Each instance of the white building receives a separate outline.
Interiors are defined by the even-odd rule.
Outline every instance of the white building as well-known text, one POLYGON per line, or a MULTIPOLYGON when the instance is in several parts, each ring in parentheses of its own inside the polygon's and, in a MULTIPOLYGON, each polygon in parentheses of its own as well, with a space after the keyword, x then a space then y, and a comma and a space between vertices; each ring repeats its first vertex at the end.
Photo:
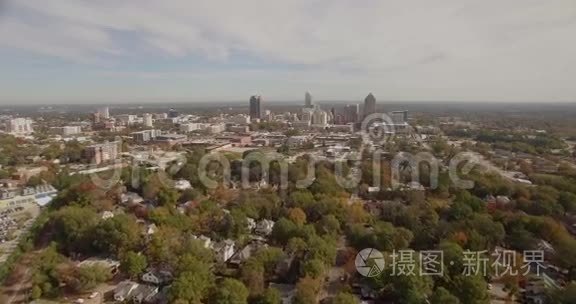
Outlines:
POLYGON ((34 132, 32 126, 33 122, 31 119, 25 118, 15 118, 8 121, 8 132, 14 135, 28 135, 34 132))
POLYGON ((313 112, 312 117, 312 125, 322 126, 326 126, 328 123, 328 114, 324 111, 318 108, 313 112))
POLYGON ((175 181, 174 187, 176 190, 183 191, 189 189, 193 188, 192 187, 191 183, 188 180, 182 179, 175 181))
POLYGON ((261 235, 267 235, 271 234, 274 226, 275 222, 270 220, 264 219, 260 221, 259 221, 256 226, 255 228, 255 232, 261 235))
POLYGON ((51 128, 51 131, 56 134, 58 134, 64 136, 69 136, 78 134, 82 133, 81 127, 79 126, 65 126, 61 127, 55 127, 51 128))
POLYGON ((216 255, 217 260, 221 262, 225 262, 227 261, 234 255, 235 251, 235 245, 234 241, 227 239, 215 245, 214 248, 216 255))
POLYGON ((118 122, 119 121, 127 125, 135 124, 137 117, 136 115, 128 114, 117 115, 118 122))
POLYGON ((208 127, 207 129, 209 133, 214 134, 225 132, 226 128, 225 124, 221 123, 222 124, 213 124, 209 126, 208 127))
POLYGON ((143 116, 143 123, 145 127, 153 127, 153 118, 152 114, 146 113, 143 116))
POLYGON ((201 124, 197 123, 189 123, 185 124, 181 124, 180 127, 180 131, 185 133, 190 132, 192 132, 201 129, 201 124))
POLYGON ((161 135, 161 130, 151 129, 149 130, 145 130, 131 133, 133 140, 138 143, 143 143, 148 142, 155 139, 156 137, 161 135))

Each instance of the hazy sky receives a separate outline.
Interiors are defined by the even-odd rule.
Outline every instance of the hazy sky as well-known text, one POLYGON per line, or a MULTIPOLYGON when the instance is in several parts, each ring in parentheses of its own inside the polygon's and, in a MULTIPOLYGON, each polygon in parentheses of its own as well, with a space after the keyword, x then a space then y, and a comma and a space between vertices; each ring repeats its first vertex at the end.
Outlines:
POLYGON ((380 100, 545 101, 576 101, 576 0, 226 0, 0 0, 0 103, 31 102, 72 102, 161 101, 248 100, 250 94, 259 93, 267 100, 303 100, 304 92, 309 90, 317 100, 360 100, 370 91, 380 100))

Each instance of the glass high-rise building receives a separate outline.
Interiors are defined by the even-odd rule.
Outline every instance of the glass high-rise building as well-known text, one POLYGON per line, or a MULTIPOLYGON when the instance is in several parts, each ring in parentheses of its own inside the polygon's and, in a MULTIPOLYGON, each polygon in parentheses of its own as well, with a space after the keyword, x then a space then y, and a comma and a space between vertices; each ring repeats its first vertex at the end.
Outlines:
POLYGON ((261 96, 257 95, 253 95, 250 99, 250 111, 249 111, 251 120, 252 119, 260 119, 262 115, 261 106, 261 96))
POLYGON ((312 105, 312 95, 308 92, 306 92, 305 95, 305 106, 306 108, 310 108, 314 107, 312 105))
POLYGON ((372 114, 376 112, 376 100, 373 94, 371 93, 365 98, 364 103, 364 117, 365 117, 372 114))

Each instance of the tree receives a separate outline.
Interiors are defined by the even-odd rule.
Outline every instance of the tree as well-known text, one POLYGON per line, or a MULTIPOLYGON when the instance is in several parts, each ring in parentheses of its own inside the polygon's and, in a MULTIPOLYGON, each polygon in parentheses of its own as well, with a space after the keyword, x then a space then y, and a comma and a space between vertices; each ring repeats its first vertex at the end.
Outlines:
POLYGON ((201 196, 201 192, 195 189, 187 189, 183 191, 179 199, 181 203, 182 202, 185 203, 185 202, 192 201, 197 199, 201 196))
POLYGON ((94 289, 99 284, 108 281, 112 276, 110 270, 106 267, 98 265, 83 267, 79 267, 67 265, 63 265, 62 267, 57 268, 60 284, 68 287, 74 292, 79 293, 86 292, 94 289))
POLYGON ((187 301, 187 303, 200 303, 206 296, 208 289, 211 284, 203 278, 198 277, 195 273, 191 272, 184 272, 177 277, 174 281, 170 287, 169 291, 168 296, 171 302, 182 301, 187 301))
POLYGON ((290 220, 286 218, 281 218, 276 222, 274 226, 270 237, 274 241, 279 244, 286 244, 291 237, 297 237, 298 228, 296 224, 290 220))
POLYGON ((179 300, 184 300, 193 303, 199 303, 208 295, 209 289, 214 285, 214 276, 209 264, 200 261, 191 256, 188 255, 183 257, 178 265, 177 276, 169 290, 168 296, 171 302, 179 300))
POLYGON ((90 253, 92 248, 91 245, 92 229, 95 227, 99 220, 95 211, 90 208, 84 208, 77 206, 67 206, 52 214, 49 223, 54 234, 56 243, 61 244, 66 251, 71 253, 73 252, 90 253))
POLYGON ((567 285, 564 289, 558 289, 560 290, 554 289, 549 291, 549 293, 550 303, 554 304, 575 303, 576 303, 576 282, 571 282, 571 283, 567 285))
POLYGON ((142 239, 140 228, 133 215, 120 214, 98 223, 91 234, 95 248, 101 252, 107 254, 117 255, 124 251, 135 250, 141 245, 142 239))
POLYGON ((219 304, 246 304, 249 292, 242 282, 234 279, 227 278, 220 282, 219 282, 214 294, 211 299, 210 303, 219 304))
POLYGON ((136 278, 140 275, 146 270, 147 266, 147 260, 145 255, 141 254, 131 251, 129 251, 122 256, 121 260, 120 267, 122 271, 130 276, 130 278, 136 278))
POLYGON ((275 288, 270 287, 266 289, 262 295, 258 296, 254 302, 256 303, 254 304, 280 304, 281 302, 281 295, 279 291, 275 288))
POLYGON ((323 238, 316 235, 309 236, 308 245, 308 259, 317 259, 323 262, 327 266, 331 266, 335 263, 336 259, 337 252, 336 245, 334 241, 323 238))
POLYGON ((177 203, 180 195, 175 189, 171 188, 164 187, 159 191, 158 196, 158 204, 161 206, 175 206, 177 203))
POLYGON ((576 194, 563 191, 565 192, 560 192, 558 199, 558 203, 563 206, 564 209, 566 213, 576 213, 576 194))
POLYGON ((254 296, 259 295, 264 291, 265 286, 264 267, 262 263, 255 258, 251 258, 242 266, 240 274, 241 279, 248 288, 250 290, 250 294, 254 296))
POLYGON ((294 237, 289 240, 286 246, 286 249, 288 253, 293 254, 304 251, 307 247, 306 241, 303 239, 299 237, 294 237))
POLYGON ((489 302, 489 296, 487 290, 487 284, 483 278, 479 276, 470 276, 460 275, 453 278, 454 288, 450 288, 456 292, 455 296, 456 295, 462 303, 479 304, 484 304, 489 302))
POLYGON ((355 304, 359 303, 358 299, 353 295, 349 293, 345 292, 340 292, 332 299, 331 304, 355 304))
POLYGON ((308 277, 304 277, 299 280, 296 286, 295 297, 294 295, 293 302, 295 304, 317 304, 317 297, 319 292, 321 288, 321 281, 308 277))
POLYGON ((310 277, 315 279, 322 278, 324 275, 326 268, 322 260, 316 259, 308 259, 301 264, 301 276, 304 277, 310 277))
POLYGON ((288 218, 299 227, 303 226, 306 222, 306 214, 302 209, 298 208, 290 208, 288 211, 288 218))
POLYGON ((450 293, 449 291, 442 287, 438 287, 433 293, 431 297, 430 298, 430 303, 433 304, 459 304, 460 302, 458 298, 450 293))
POLYGON ((395 275, 392 273, 392 269, 386 269, 383 274, 375 277, 370 281, 375 289, 383 291, 384 298, 389 299, 394 299, 394 303, 424 303, 426 298, 430 295, 433 282, 430 276, 408 275, 395 275))
POLYGON ((35 300, 39 299, 42 295, 42 290, 38 285, 34 285, 31 292, 31 297, 34 301, 35 300))
POLYGON ((330 214, 322 217, 322 219, 318 222, 316 226, 319 233, 323 235, 325 234, 328 235, 333 235, 335 236, 341 234, 340 223, 338 220, 334 215, 330 214))

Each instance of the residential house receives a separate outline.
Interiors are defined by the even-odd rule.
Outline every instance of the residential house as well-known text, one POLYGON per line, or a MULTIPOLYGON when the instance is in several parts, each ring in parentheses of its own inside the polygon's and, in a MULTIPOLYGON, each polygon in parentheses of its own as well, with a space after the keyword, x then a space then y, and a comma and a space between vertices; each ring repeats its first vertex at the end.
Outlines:
POLYGON ((157 285, 163 285, 168 283, 173 280, 173 276, 171 272, 164 270, 160 270, 152 269, 143 274, 141 278, 143 282, 149 283, 157 285))
POLYGON ((118 302, 123 302, 129 300, 132 293, 140 284, 137 283, 132 281, 127 280, 118 284, 116 288, 114 290, 114 300, 118 302))
POLYGON ((266 236, 271 234, 274 226, 275 222, 271 220, 264 219, 260 221, 256 224, 255 231, 257 234, 264 235, 266 236))
POLYGON ((259 250, 259 249, 268 247, 267 246, 267 244, 258 242, 253 242, 248 244, 243 248, 239 250, 235 253, 233 255, 228 261, 231 265, 239 267, 239 266, 247 260, 259 250))
POLYGON ((181 179, 175 182, 174 187, 176 190, 183 191, 189 189, 193 188, 192 187, 191 183, 187 180, 181 179))
POLYGON ((144 285, 141 284, 134 289, 129 296, 129 300, 134 303, 153 303, 157 294, 158 294, 158 287, 156 286, 144 285))
POLYGON ((144 202, 144 200, 139 194, 132 192, 127 192, 122 194, 120 200, 122 204, 138 204, 144 202))
POLYGON ((212 241, 209 237, 202 235, 199 237, 192 235, 192 237, 193 239, 201 241, 202 245, 203 243, 204 248, 211 249, 215 248, 214 247, 214 245, 212 241))
POLYGON ((216 259, 220 262, 224 262, 228 261, 234 254, 235 252, 235 245, 234 241, 228 239, 218 243, 214 246, 214 250, 216 254, 216 259))

